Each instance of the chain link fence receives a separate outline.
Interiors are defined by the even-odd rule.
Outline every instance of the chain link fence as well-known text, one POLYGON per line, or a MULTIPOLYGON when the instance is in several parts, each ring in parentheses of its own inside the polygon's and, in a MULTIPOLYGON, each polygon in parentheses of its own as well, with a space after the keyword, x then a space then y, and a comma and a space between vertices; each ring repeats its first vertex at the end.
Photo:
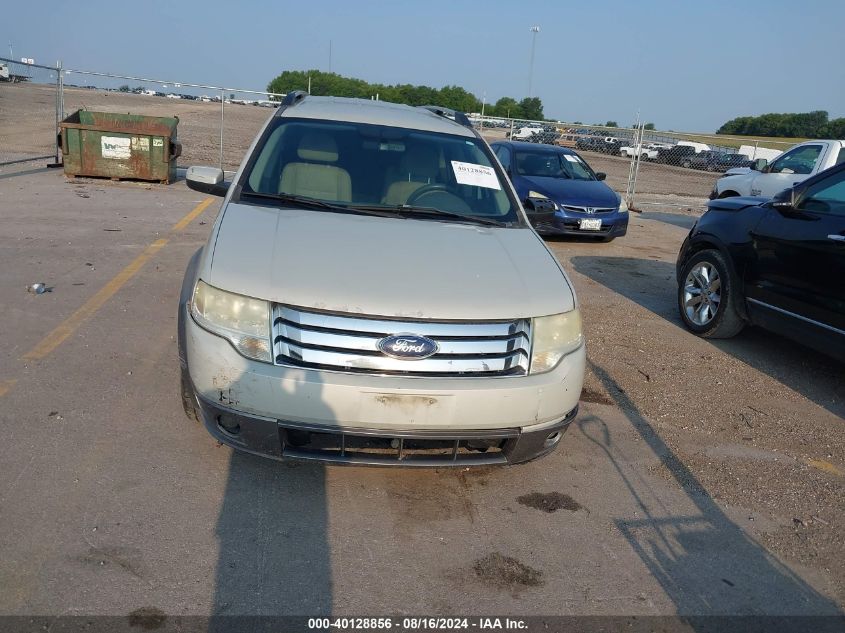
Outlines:
POLYGON ((202 164, 217 165, 226 170, 237 169, 253 139, 284 95, 260 91, 114 74, 22 63, 0 57, 0 165, 43 159, 62 161, 56 141, 59 121, 79 109, 156 116, 175 116, 179 118, 178 137, 183 146, 180 165, 202 164))
MULTIPOLYGON (((0 58, 0 165, 28 160, 45 159, 62 160, 56 145, 57 122, 78 109, 157 116, 178 116, 178 133, 183 149, 180 165, 207 164, 230 170, 237 169, 254 137, 267 120, 281 95, 260 91, 165 80, 38 65, 0 58)), ((489 142, 507 139, 568 147, 579 153, 596 172, 605 172, 607 184, 625 198, 632 209, 646 210, 650 208, 702 209, 717 178, 730 169, 747 169, 757 159, 771 160, 799 140, 764 139, 692 134, 608 126, 470 115, 470 120, 489 142)))
POLYGON ((46 159, 57 161, 57 146, 56 142, 57 116, 61 111, 61 75, 58 68, 4 58, 0 58, 0 165, 46 159))
POLYGON ((270 116, 282 94, 177 81, 173 81, 69 69, 64 74, 65 112, 72 112, 80 108, 155 116, 175 116, 179 118, 178 135, 183 148, 180 164, 218 165, 227 170, 237 169, 254 137, 270 116))

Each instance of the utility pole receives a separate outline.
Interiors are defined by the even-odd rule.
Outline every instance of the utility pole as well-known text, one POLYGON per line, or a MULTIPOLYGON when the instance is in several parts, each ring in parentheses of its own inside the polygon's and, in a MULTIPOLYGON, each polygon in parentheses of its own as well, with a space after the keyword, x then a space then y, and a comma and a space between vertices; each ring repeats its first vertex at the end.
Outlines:
POLYGON ((529 69, 528 92, 528 97, 532 97, 532 91, 533 69, 535 55, 536 37, 540 30, 540 25, 535 25, 530 27, 530 31, 532 34, 532 42, 530 60, 529 69))
POLYGON ((332 72, 332 41, 330 38, 329 45, 329 58, 328 71, 330 75, 332 72))

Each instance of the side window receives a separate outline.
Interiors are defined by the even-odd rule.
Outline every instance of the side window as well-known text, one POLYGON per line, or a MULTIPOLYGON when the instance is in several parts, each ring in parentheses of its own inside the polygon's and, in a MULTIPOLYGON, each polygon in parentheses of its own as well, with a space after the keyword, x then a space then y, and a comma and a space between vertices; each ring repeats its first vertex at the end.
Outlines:
POLYGON ((799 174, 804 175, 811 174, 820 155, 823 148, 823 145, 804 145, 788 152, 773 162, 769 171, 771 173, 799 174))
POLYGON ((839 151, 837 159, 835 164, 840 164, 845 163, 845 147, 842 147, 839 151))
POLYGON ((841 170, 836 173, 809 187, 801 198, 797 206, 798 210, 845 217, 845 170, 841 170))
POLYGON ((495 150, 496 155, 505 170, 510 170, 511 166, 510 153, 509 149, 503 146, 498 146, 495 150))

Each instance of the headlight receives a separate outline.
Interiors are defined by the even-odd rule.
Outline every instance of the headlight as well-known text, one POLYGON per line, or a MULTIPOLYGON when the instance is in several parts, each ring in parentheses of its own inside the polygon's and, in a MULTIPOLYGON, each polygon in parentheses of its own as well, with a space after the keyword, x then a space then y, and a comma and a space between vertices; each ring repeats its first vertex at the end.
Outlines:
POLYGON ((269 305, 267 301, 252 298, 224 291, 213 287, 200 280, 196 285, 191 306, 191 313, 196 322, 205 329, 230 341, 237 351, 249 358, 268 363, 272 362, 270 331, 269 305))
POLYGON ((548 201, 556 211, 558 209, 558 205, 554 201, 550 200, 547 196, 541 193, 532 190, 528 192, 528 198, 541 201, 548 201))
POLYGON ((547 372, 555 368, 564 356, 577 349, 583 343, 582 324, 579 310, 575 309, 569 312, 548 316, 533 319, 532 332, 532 355, 530 369, 531 374, 547 372))
POLYGON ((618 211, 620 213, 627 213, 629 209, 628 208, 627 203, 624 197, 622 197, 621 200, 618 211))

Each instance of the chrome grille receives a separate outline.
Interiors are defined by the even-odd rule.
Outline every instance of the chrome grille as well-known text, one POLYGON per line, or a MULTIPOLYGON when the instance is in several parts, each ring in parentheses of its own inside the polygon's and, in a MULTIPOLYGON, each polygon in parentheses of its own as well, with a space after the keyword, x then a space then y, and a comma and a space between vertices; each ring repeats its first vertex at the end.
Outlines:
POLYGON ((503 321, 418 321, 312 312, 277 304, 273 308, 273 344, 276 364, 353 372, 426 376, 526 375, 528 371, 530 348, 530 321, 526 319, 503 321), (419 360, 392 359, 378 350, 377 344, 382 338, 396 334, 414 334, 427 337, 437 342, 440 350, 432 356, 419 360))
POLYGON ((599 214, 611 213, 617 210, 615 208, 589 207, 593 209, 593 213, 588 213, 587 209, 588 207, 567 205, 562 205, 563 209, 569 212, 582 213, 586 215, 599 214))

